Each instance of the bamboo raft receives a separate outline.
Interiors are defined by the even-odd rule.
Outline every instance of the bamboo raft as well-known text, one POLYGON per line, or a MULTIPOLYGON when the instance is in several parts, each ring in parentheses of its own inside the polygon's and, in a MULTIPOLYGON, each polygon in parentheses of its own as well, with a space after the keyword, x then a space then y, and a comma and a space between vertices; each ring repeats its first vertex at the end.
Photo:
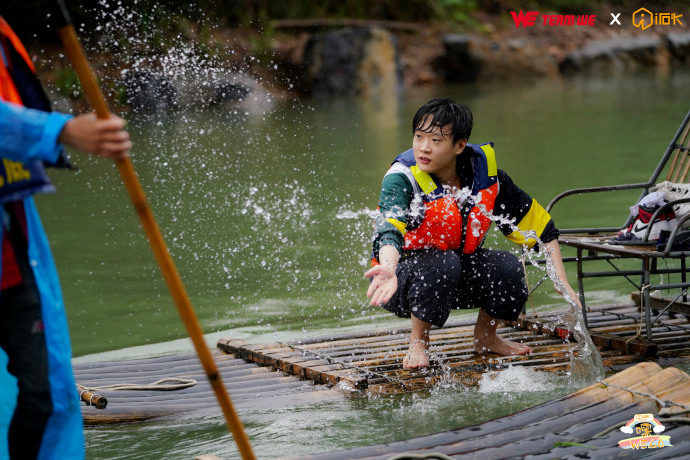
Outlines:
MULTIPOLYGON (((196 354, 190 353, 163 357, 103 363, 74 363, 75 377, 79 385, 90 389, 113 385, 137 385, 136 389, 127 390, 95 389, 88 392, 88 396, 81 395, 84 402, 90 402, 95 394, 100 401, 107 400, 100 410, 95 404, 86 404, 81 407, 85 426, 126 423, 202 410, 219 410, 216 397, 196 354), (181 385, 181 389, 162 391, 151 384, 167 377, 196 383, 189 386, 181 385)), ((216 350, 213 357, 237 410, 251 408, 294 407, 305 404, 312 404, 342 397, 341 392, 268 369, 216 350)))
MULTIPOLYGON (((249 344, 241 340, 221 339, 218 343, 219 348, 238 357, 314 382, 377 393, 395 393, 403 391, 413 391, 432 386, 441 380, 459 382, 466 385, 476 385, 484 372, 504 369, 511 365, 529 366, 541 371, 557 372, 567 369, 570 363, 570 353, 578 352, 563 342, 573 342, 572 334, 560 322, 560 314, 556 312, 538 316, 523 316, 517 321, 498 329, 500 336, 527 344, 533 349, 531 355, 506 357, 495 355, 478 356, 474 352, 473 337, 474 321, 455 323, 430 332, 431 366, 423 370, 403 370, 401 363, 408 347, 410 329, 355 333, 326 338, 264 344, 249 344)), ((690 357, 690 321, 687 315, 674 312, 664 314, 654 326, 655 343, 647 342, 643 323, 641 330, 639 309, 633 302, 592 308, 588 316, 590 336, 600 352, 606 372, 614 372, 641 361, 652 360, 669 363, 690 357)))
POLYGON ((676 368, 662 369, 657 363, 647 362, 638 364, 612 376, 569 395, 511 415, 477 425, 401 441, 356 448, 350 450, 295 457, 289 459, 330 460, 362 459, 371 460, 388 460, 392 458, 441 458, 439 454, 455 458, 470 459, 529 458, 535 460, 544 460, 558 458, 639 458, 646 455, 650 458, 688 458, 690 454, 690 421, 687 410, 690 406, 690 376, 676 368), (671 446, 641 451, 621 449, 619 442, 637 435, 625 434, 618 429, 632 419, 637 414, 653 414, 666 429, 661 434, 670 437, 671 446))
MULTIPOLYGON (((402 359, 408 347, 409 329, 370 331, 319 338, 262 344, 252 344, 229 338, 219 340, 214 358, 236 406, 241 410, 245 405, 273 407, 290 406, 345 397, 345 390, 384 394, 416 391, 431 387, 441 381, 475 385, 485 372, 505 369, 509 366, 529 366, 539 371, 556 372, 568 369, 572 351, 572 334, 559 322, 559 314, 551 313, 525 317, 499 328, 500 336, 529 344, 532 349, 531 355, 507 357, 495 355, 479 356, 474 353, 472 340, 474 321, 460 322, 430 331, 432 364, 426 370, 402 370, 402 359)), ((84 406, 82 411, 86 425, 132 422, 197 410, 217 408, 217 401, 195 354, 172 356, 119 362, 74 364, 77 384, 87 388, 81 399, 90 402, 107 399, 107 408, 101 411, 92 405, 84 406), (159 391, 150 384, 164 378, 195 379, 196 385, 172 391, 159 391), (118 383, 149 386, 142 389, 121 391, 98 388, 118 383)), ((640 331, 640 312, 634 301, 591 308, 588 318, 591 336, 600 353, 607 373, 614 373, 640 362, 653 361, 666 365, 687 361, 690 356, 690 320, 687 314, 667 311, 654 325, 654 344, 645 340, 644 323, 640 331)))

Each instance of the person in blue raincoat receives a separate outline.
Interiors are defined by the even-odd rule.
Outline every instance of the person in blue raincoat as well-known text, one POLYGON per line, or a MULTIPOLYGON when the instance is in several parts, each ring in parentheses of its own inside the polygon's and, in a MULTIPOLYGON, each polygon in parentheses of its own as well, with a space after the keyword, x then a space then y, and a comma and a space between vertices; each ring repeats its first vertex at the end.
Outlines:
POLYGON ((0 227, 2 263, 0 281, 0 436, 0 458, 18 459, 77 459, 85 457, 81 411, 71 365, 71 349, 67 321, 58 277, 46 236, 32 197, 37 193, 50 192, 54 189, 45 171, 45 165, 68 165, 62 145, 66 144, 84 152, 115 159, 126 156, 131 144, 122 119, 117 117, 99 121, 93 113, 75 117, 50 111, 50 105, 35 74, 33 65, 20 41, 6 22, 0 17, 0 200, 4 224, 0 227))

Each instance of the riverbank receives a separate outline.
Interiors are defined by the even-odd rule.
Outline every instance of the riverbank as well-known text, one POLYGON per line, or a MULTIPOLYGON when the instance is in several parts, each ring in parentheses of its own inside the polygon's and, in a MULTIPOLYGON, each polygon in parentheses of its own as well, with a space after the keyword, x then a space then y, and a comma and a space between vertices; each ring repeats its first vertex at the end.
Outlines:
MULTIPOLYGON (((603 7, 596 14, 596 19, 593 26, 545 26, 542 21, 544 15, 558 14, 554 12, 543 12, 533 27, 516 27, 509 11, 499 15, 490 15, 479 11, 474 15, 477 25, 468 32, 450 30, 444 33, 425 30, 415 36, 408 34, 398 34, 401 46, 401 54, 406 86, 413 86, 439 83, 446 80, 445 69, 439 62, 443 60, 444 55, 443 38, 451 34, 466 34, 488 43, 490 48, 495 49, 504 46, 512 47, 515 54, 519 54, 521 49, 534 54, 525 58, 533 62, 538 59, 551 60, 555 69, 560 69, 569 56, 595 43, 622 41, 643 38, 663 40, 666 35, 685 33, 689 30, 686 26, 655 27, 644 30, 632 25, 632 15, 635 10, 630 8, 610 9, 611 12, 620 13, 621 26, 610 25, 612 15, 603 7)), ((507 72, 493 78, 519 78, 524 75, 507 72)), ((511 60, 506 57, 503 62, 511 60)), ((664 61, 658 65, 665 65, 664 61)))
MULTIPOLYGON (((261 31, 249 28, 215 27, 189 22, 179 26, 176 34, 163 36, 161 31, 150 30, 143 32, 126 23, 115 11, 95 35, 81 35, 87 52, 104 86, 106 96, 117 110, 127 110, 131 103, 125 78, 128 73, 143 72, 136 84, 140 86, 142 78, 150 82, 150 71, 156 72, 156 86, 150 90, 166 93, 165 87, 175 85, 159 76, 182 74, 187 78, 193 73, 204 74, 209 69, 223 73, 231 72, 243 78, 223 79, 221 91, 239 97, 259 87, 272 100, 298 99, 312 94, 305 62, 305 51, 314 37, 352 26, 383 29, 390 35, 397 50, 396 60, 401 86, 408 90, 421 86, 447 83, 557 76, 561 74, 594 70, 598 72, 628 72, 644 67, 654 67, 666 71, 676 66, 687 66, 690 62, 690 35, 685 21, 690 15, 680 7, 673 8, 681 24, 656 25, 643 29, 632 24, 635 7, 609 7, 603 4, 590 13, 592 25, 549 25, 549 21, 556 22, 558 13, 553 11, 540 11, 533 26, 517 27, 509 8, 492 12, 477 10, 463 23, 377 21, 340 19, 332 20, 274 21, 261 31), (612 19, 618 14, 619 25, 612 19), (678 37, 671 44, 669 37, 678 37)), ((58 109, 83 111, 87 107, 73 73, 58 46, 42 46, 40 52, 35 54, 40 77, 48 86, 58 109)), ((664 7, 650 7, 655 12, 665 12, 664 7)), ((185 84, 197 90, 199 84, 193 82, 185 84)), ((210 97, 217 100, 218 87, 210 97)), ((161 103, 159 95, 154 94, 155 103, 161 103)), ((152 98, 144 98, 140 104, 147 104, 152 98)))

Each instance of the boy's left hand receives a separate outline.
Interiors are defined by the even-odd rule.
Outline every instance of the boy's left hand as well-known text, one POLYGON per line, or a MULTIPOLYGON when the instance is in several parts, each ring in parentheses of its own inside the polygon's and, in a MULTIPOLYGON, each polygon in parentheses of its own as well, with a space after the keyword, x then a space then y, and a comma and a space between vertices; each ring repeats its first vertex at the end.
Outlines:
POLYGON ((363 276, 373 279, 367 291, 367 295, 370 299, 370 304, 379 306, 384 304, 390 300, 397 289, 398 282, 395 271, 395 267, 387 265, 376 265, 367 271, 363 276))

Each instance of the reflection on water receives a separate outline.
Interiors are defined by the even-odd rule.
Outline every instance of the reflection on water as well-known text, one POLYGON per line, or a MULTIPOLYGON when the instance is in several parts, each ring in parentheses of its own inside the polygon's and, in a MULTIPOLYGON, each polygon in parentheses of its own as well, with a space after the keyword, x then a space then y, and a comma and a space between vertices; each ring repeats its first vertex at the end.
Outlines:
MULTIPOLYGON (((262 116, 219 112, 178 113, 165 118, 128 120, 136 146, 132 159, 205 331, 225 336, 240 334, 249 339, 313 337, 324 331, 388 327, 395 319, 366 304, 364 272, 369 262, 372 212, 376 205, 381 178, 393 158, 411 145, 411 119, 417 108, 432 97, 447 96, 468 104, 476 114, 472 142, 494 141, 499 167, 506 170, 518 184, 544 205, 564 188, 646 181, 689 106, 681 97, 690 82, 690 71, 663 76, 639 75, 610 79, 580 78, 491 85, 415 89, 392 101, 289 102, 262 116)), ((37 199, 49 235, 63 285, 75 356, 184 338, 184 331, 113 164, 77 155, 80 173, 51 172, 59 193, 37 199)), ((281 456, 290 445, 298 452, 313 452, 398 439, 474 423, 549 399, 567 390, 567 384, 531 393, 506 383, 508 394, 487 394, 466 388, 437 388, 428 393, 395 397, 347 400, 343 403, 284 412, 241 413, 259 457, 281 456)), ((231 459, 234 447, 223 422, 215 415, 192 422, 173 420, 113 428, 89 429, 88 438, 89 458, 132 458, 166 458, 213 452, 231 459)), ((631 191, 593 202, 576 198, 553 211, 558 227, 581 226, 584 215, 592 216, 592 226, 621 224, 638 193, 631 191)), ((604 301, 631 291, 622 281, 605 279, 588 282, 593 299, 604 301)), ((533 299, 540 310, 565 305, 546 282, 533 299)), ((504 247, 503 239, 492 235, 489 246, 504 247)), ((569 279, 574 282, 574 267, 569 267, 569 279)))

